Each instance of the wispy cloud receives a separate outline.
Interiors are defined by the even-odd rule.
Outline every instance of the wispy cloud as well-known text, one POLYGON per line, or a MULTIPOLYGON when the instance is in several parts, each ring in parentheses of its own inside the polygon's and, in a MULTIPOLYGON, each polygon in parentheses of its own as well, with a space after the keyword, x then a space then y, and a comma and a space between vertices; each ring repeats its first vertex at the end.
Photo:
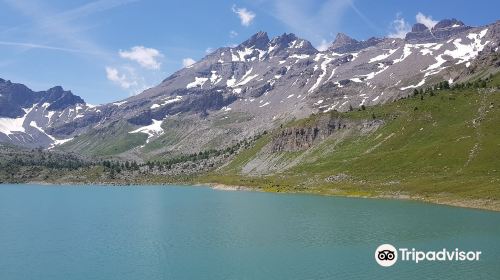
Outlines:
POLYGON ((328 49, 328 48, 332 43, 332 41, 328 41, 324 39, 320 42, 320 44, 316 46, 316 49, 320 51, 324 51, 328 49))
POLYGON ((110 54, 105 49, 81 32, 82 27, 73 23, 72 21, 92 14, 98 12, 116 7, 124 3, 124 1, 108 0, 103 0, 92 2, 76 8, 62 12, 56 12, 45 4, 38 1, 33 1, 27 0, 23 1, 15 0, 4 0, 8 5, 22 14, 28 17, 31 21, 24 25, 13 28, 9 31, 15 34, 24 33, 31 39, 38 38, 38 41, 44 41, 43 43, 37 42, 38 45, 53 45, 47 42, 58 42, 58 44, 65 45, 61 49, 65 49, 86 50, 81 52, 100 56, 101 59, 108 60, 110 54))
POLYGON ((406 34, 411 31, 411 27, 409 23, 405 21, 405 20, 401 15, 399 12, 396 16, 396 17, 391 24, 391 30, 389 34, 388 33, 388 37, 393 38, 405 38, 406 34))
POLYGON ((99 53, 94 53, 86 50, 78 49, 74 49, 59 47, 47 45, 30 43, 19 42, 1 41, 0 40, 0 45, 16 47, 19 47, 29 49, 45 49, 50 50, 67 52, 74 53, 76 53, 98 54, 99 53))
POLYGON ((119 53, 120 57, 128 59, 136 62, 143 67, 147 69, 157 70, 160 69, 161 63, 157 60, 164 56, 158 50, 151 48, 147 48, 143 46, 135 46, 128 51, 124 51, 120 50, 119 53))
POLYGON ((383 30, 366 16, 361 10, 357 8, 353 1, 350 1, 350 6, 355 13, 361 18, 366 25, 376 32, 382 32, 383 34, 383 30))
POLYGON ((119 70, 117 68, 111 67, 107 67, 105 68, 106 72, 106 75, 107 79, 118 85, 122 88, 125 89, 129 89, 133 86, 137 86, 138 85, 137 81, 133 80, 129 77, 123 73, 120 74, 119 70))
POLYGON ((434 27, 438 22, 439 21, 433 20, 431 16, 425 16, 423 13, 419 12, 418 12, 416 16, 416 21, 419 23, 424 24, 428 28, 430 29, 434 27))
POLYGON ((327 0, 319 6, 312 1, 304 0, 272 0, 272 6, 267 10, 270 10, 270 14, 286 25, 295 33, 308 39, 318 45, 326 38, 331 37, 331 34, 339 31, 340 23, 344 14, 351 6, 351 0, 327 0))
POLYGON ((238 33, 236 31, 232 30, 229 32, 229 36, 230 38, 234 38, 238 36, 238 33))
POLYGON ((66 11, 58 15, 58 21, 69 21, 92 15, 96 13, 102 12, 132 3, 140 1, 141 0, 97 0, 99 1, 94 1, 83 5, 73 9, 66 11))
POLYGON ((182 61, 183 67, 185 67, 185 68, 190 66, 194 64, 195 63, 197 62, 193 59, 188 57, 189 58, 184 58, 182 61))
POLYGON ((249 26, 253 21, 256 16, 257 15, 253 12, 244 8, 239 8, 235 5, 232 6, 232 11, 236 14, 237 14, 239 18, 242 25, 245 26, 249 26))

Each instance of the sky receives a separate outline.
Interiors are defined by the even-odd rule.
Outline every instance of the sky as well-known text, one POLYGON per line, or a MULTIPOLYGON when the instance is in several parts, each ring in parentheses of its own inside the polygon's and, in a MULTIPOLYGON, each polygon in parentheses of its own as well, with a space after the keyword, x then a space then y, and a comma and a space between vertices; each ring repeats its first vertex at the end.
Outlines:
POLYGON ((471 26, 480 26, 499 20, 500 1, 482 0, 467 1, 459 0, 425 0, 413 1, 391 0, 253 0, 226 1, 186 0, 181 1, 137 0, 58 0, 48 1, 26 0, 0 0, 0 78, 23 84, 37 91, 60 85, 78 95, 91 104, 101 104, 121 100, 156 85, 176 71, 203 58, 206 54, 219 47, 237 45, 258 31, 265 31, 272 37, 285 33, 291 33, 308 40, 319 49, 324 49, 332 42, 338 32, 343 32, 356 39, 363 40, 373 36, 380 37, 403 37, 417 21, 430 27, 443 18, 456 18, 471 26))

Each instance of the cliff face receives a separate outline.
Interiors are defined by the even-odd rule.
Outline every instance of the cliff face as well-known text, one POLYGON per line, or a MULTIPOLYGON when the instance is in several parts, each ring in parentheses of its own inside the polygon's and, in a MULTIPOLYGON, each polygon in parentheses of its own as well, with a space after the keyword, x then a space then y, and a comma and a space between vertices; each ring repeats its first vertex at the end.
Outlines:
POLYGON ((314 124, 310 125, 285 128, 274 137, 271 143, 271 152, 289 152, 305 150, 311 147, 318 142, 323 140, 336 133, 346 130, 355 129, 360 131, 361 133, 375 129, 382 125, 384 121, 378 120, 365 120, 355 121, 332 117, 322 117, 314 124))

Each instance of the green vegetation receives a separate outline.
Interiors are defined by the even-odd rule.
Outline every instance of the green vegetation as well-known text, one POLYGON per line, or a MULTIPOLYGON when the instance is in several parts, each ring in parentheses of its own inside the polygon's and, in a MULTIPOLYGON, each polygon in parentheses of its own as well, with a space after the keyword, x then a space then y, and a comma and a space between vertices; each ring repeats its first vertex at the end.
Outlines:
MULTIPOLYGON (((272 140, 273 135, 261 139, 251 148, 242 152, 220 172, 203 177, 201 181, 233 185, 256 186, 267 191, 303 191, 329 194, 375 196, 417 197, 428 200, 459 204, 465 200, 473 201, 480 200, 489 206, 480 206, 488 208, 498 207, 500 199, 500 109, 499 75, 480 80, 450 86, 446 81, 433 86, 415 90, 413 96, 388 104, 351 110, 345 113, 330 112, 331 117, 353 120, 382 119, 385 124, 373 133, 352 133, 344 138, 332 136, 307 150, 296 152, 280 152, 280 159, 290 162, 300 157, 298 163, 276 174, 272 173, 266 176, 243 172, 244 166, 259 155, 272 140), (330 179, 340 174, 341 180, 330 179)), ((306 127, 315 124, 321 115, 316 115, 290 123, 285 127, 306 127)))
MULTIPOLYGON (((332 195, 411 198, 456 205, 500 210, 500 75, 490 75, 486 78, 450 85, 445 81, 429 87, 416 89, 409 96, 391 103, 368 107, 353 108, 343 113, 335 111, 289 122, 270 132, 265 132, 222 149, 207 148, 200 152, 187 155, 160 155, 145 162, 110 160, 108 156, 120 153, 144 143, 146 134, 129 134, 130 128, 126 122, 117 122, 103 134, 89 133, 64 146, 66 150, 76 149, 80 144, 91 148, 92 161, 80 156, 53 151, 33 150, 18 150, 13 147, 0 148, 0 182, 23 182, 38 181, 58 183, 66 182, 120 184, 211 183, 252 187, 260 190, 274 192, 305 192, 332 195), (316 141, 308 148, 274 153, 271 147, 276 138, 286 129, 316 127, 325 117, 347 123, 325 139, 316 141), (360 129, 360 124, 377 124, 377 129, 360 129)), ((172 133, 167 134, 148 144, 156 148, 169 141, 178 141, 182 138, 172 133)), ((163 129, 174 131, 184 123, 177 121, 170 121, 163 124, 163 129)))
POLYGON ((249 139, 245 139, 239 142, 234 145, 219 150, 213 149, 205 150, 202 152, 185 155, 182 155, 166 159, 159 160, 153 161, 147 161, 146 164, 151 170, 155 166, 161 169, 165 168, 167 169, 171 169, 173 165, 181 163, 192 162, 194 163, 199 161, 221 156, 231 156, 240 150, 249 148, 251 143, 257 140, 263 136, 267 134, 267 132, 262 133, 264 134, 259 134, 249 139))
POLYGON ((57 148, 66 151, 84 151, 84 155, 95 156, 110 156, 119 154, 146 143, 147 135, 143 133, 127 133, 132 130, 132 126, 125 121, 119 121, 121 122, 116 122, 103 129, 95 129, 85 134, 78 137, 64 145, 57 148))

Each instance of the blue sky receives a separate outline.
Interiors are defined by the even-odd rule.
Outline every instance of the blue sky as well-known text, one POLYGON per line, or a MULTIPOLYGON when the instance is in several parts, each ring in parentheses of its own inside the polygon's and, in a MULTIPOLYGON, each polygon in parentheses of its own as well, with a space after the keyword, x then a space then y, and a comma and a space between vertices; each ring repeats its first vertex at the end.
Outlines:
POLYGON ((202 0, 164 1, 142 0, 63 0, 47 1, 25 0, 0 0, 0 77, 25 84, 35 90, 43 90, 59 84, 95 105, 123 99, 144 89, 155 85, 172 73, 194 60, 201 59, 210 49, 238 44, 259 30, 267 31, 271 37, 287 32, 292 32, 310 41, 318 48, 323 47, 332 41, 337 32, 343 32, 357 39, 366 39, 372 36, 402 36, 417 20, 431 26, 439 19, 455 17, 472 26, 488 24, 499 19, 500 2, 488 0, 462 1, 458 0, 425 0, 413 1, 391 0, 384 1, 364 0, 268 0, 210 1, 202 0))

